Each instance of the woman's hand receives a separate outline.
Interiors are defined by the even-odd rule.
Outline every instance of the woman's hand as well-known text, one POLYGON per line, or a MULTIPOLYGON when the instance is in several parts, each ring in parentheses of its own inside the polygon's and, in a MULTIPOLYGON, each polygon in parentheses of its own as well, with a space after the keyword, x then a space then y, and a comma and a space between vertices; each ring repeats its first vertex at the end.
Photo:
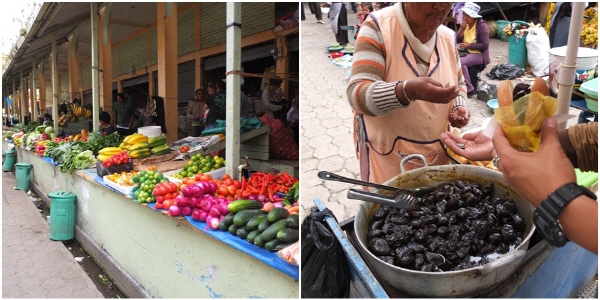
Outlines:
POLYGON ((461 106, 460 106, 454 110, 450 115, 450 122, 453 127, 461 128, 465 126, 469 123, 470 117, 470 112, 468 108, 461 106))
POLYGON ((514 149, 510 144, 502 128, 499 126, 494 135, 493 140, 494 145, 500 159, 498 162, 498 167, 502 172, 505 180, 536 207, 551 193, 563 185, 570 182, 576 182, 576 178, 574 167, 563 150, 558 138, 558 129, 556 120, 552 118, 548 118, 544 124, 542 131, 542 138, 541 145, 537 152, 532 153, 528 152, 520 152, 514 149))
MULTIPOLYGON (((406 82, 406 95, 412 100, 420 100, 435 103, 448 103, 457 97, 459 93, 459 88, 455 85, 451 85, 448 83, 445 87, 440 83, 429 77, 417 77, 419 78, 412 79, 406 82)), ((404 86, 399 84, 398 86, 404 86)))
POLYGON ((469 49, 470 45, 470 43, 459 43, 459 47, 465 49, 469 49))
POLYGON ((462 136, 462 138, 450 133, 441 133, 441 139, 453 152, 470 160, 475 161, 485 161, 490 160, 493 158, 491 153, 493 148, 492 140, 483 134, 483 130, 475 133, 468 133, 462 136), (464 147, 460 147, 456 144, 461 143, 464 147))

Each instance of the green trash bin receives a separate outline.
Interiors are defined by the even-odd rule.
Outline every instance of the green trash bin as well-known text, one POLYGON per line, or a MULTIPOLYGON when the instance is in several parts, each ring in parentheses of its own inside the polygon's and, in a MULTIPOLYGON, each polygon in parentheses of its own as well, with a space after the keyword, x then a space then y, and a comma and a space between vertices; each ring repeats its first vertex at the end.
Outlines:
POLYGON ((17 163, 16 166, 15 170, 16 182, 16 189, 19 190, 28 190, 30 185, 30 177, 32 166, 31 164, 23 163, 17 163))
POLYGON ((526 39, 526 35, 518 39, 515 35, 509 37, 509 41, 508 62, 512 63, 524 69, 525 69, 527 61, 526 39))
POLYGON ((50 239, 52 240, 59 241, 70 240, 74 238, 75 234, 76 203, 76 195, 71 192, 61 191, 48 193, 51 201, 50 210, 50 239))
POLYGON ((12 171, 16 162, 16 151, 14 148, 9 150, 3 154, 4 161, 3 166, 3 171, 6 172, 12 171))

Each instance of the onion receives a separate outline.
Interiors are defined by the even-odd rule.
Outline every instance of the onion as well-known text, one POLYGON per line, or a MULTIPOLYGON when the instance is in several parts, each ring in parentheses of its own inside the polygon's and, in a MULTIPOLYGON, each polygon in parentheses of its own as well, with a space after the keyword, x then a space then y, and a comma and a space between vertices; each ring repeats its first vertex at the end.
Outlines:
POLYGON ((187 197, 192 197, 193 195, 192 187, 188 185, 187 185, 183 187, 182 187, 181 191, 184 196, 187 197))
POLYGON ((218 230, 219 228, 219 219, 218 217, 214 217, 208 216, 206 220, 208 227, 214 230, 218 230))
POLYGON ((294 206, 298 206, 298 202, 294 202, 293 205, 294 206))
POLYGON ((207 217, 208 217, 208 213, 200 209, 199 217, 199 221, 204 222, 205 222, 207 217))
POLYGON ((219 210, 218 206, 214 206, 210 208, 209 215, 213 217, 217 217, 217 218, 221 216, 220 210, 219 210))
POLYGON ((208 213, 211 209, 213 205, 211 201, 207 199, 204 199, 200 201, 199 205, 201 209, 208 213))
POLYGON ((261 202, 265 202, 266 198, 265 196, 261 194, 262 195, 258 195, 257 200, 261 202))
POLYGON ((218 190, 218 186, 215 181, 211 181, 207 183, 210 185, 210 193, 214 193, 218 190))
POLYGON ((188 206, 192 208, 197 208, 200 201, 200 199, 196 197, 193 197, 189 199, 189 204, 188 206))
POLYGON ((181 215, 181 210, 178 206, 174 205, 171 205, 168 211, 168 214, 171 216, 176 217, 181 215))
POLYGON ((282 199, 276 192, 274 195, 273 193, 273 199, 271 200, 278 201, 282 201, 282 199))
MULTIPOLYGON (((191 215, 192 219, 199 221, 203 221, 204 220, 200 220, 200 216, 201 212, 204 212, 200 209, 196 208, 195 207, 192 211, 191 215)), ((204 221, 206 217, 207 216, 205 216, 204 221)))
POLYGON ((253 194, 251 194, 246 198, 249 200, 257 200, 257 195, 253 194))
POLYGON ((282 202, 275 202, 273 203, 275 207, 283 208, 283 206, 282 202))
POLYGON ((180 195, 175 198, 175 205, 181 208, 190 206, 189 205, 189 199, 182 195, 180 195))
POLYGON ((192 210, 189 206, 185 206, 181 208, 181 214, 184 216, 190 216, 192 214, 192 210))
POLYGON ((228 209, 227 208, 228 203, 226 202, 224 202, 215 207, 217 207, 219 211, 221 216, 223 216, 229 213, 228 209))
POLYGON ((191 187, 192 192, 192 196, 196 197, 201 196, 203 191, 196 185, 195 185, 191 187))
POLYGON ((237 200, 244 199, 240 196, 239 196, 234 199, 237 200))

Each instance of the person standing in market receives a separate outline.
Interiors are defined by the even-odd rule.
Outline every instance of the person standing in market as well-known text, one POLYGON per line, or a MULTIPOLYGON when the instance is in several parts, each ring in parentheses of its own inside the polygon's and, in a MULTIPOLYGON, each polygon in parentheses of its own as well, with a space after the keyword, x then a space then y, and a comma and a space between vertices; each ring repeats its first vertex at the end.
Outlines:
POLYGON ((49 113, 46 113, 43 115, 44 119, 43 125, 47 126, 51 126, 53 123, 53 121, 49 113))
POLYGON ((265 111, 270 119, 280 118, 280 113, 284 107, 282 98, 284 94, 281 87, 282 80, 278 77, 274 77, 269 80, 269 86, 263 91, 261 99, 265 111))
MULTIPOLYGON (((362 180, 377 183, 383 183, 401 173, 400 162, 406 155, 419 154, 424 155, 429 166, 449 164, 450 160, 440 140, 440 134, 449 131, 451 126, 461 128, 469 123, 470 113, 466 106, 466 90, 458 52, 455 46, 455 32, 441 25, 453 5, 447 2, 429 3, 405 2, 372 13, 361 27, 355 49, 351 76, 347 90, 348 101, 354 112, 354 145, 359 159, 362 180)), ((405 165, 407 171, 424 166, 421 162, 412 160, 405 165)))
POLYGON ((329 17, 330 21, 330 25, 334 33, 337 42, 341 45, 345 45, 349 43, 348 35, 346 30, 342 30, 341 26, 345 26, 348 24, 347 17, 347 12, 345 4, 342 2, 332 2, 330 5, 329 17))
POLYGON ((195 91, 195 98, 188 103, 188 108, 186 113, 187 119, 191 120, 192 132, 191 136, 195 137, 199 137, 204 129, 204 112, 203 112, 206 101, 203 89, 200 88, 195 91))
POLYGON ((490 63, 489 50, 489 29, 486 23, 479 14, 480 6, 472 2, 466 2, 460 10, 463 12, 463 20, 456 35, 456 42, 462 49, 467 49, 468 53, 466 56, 460 58, 462 70, 467 88, 467 96, 470 96, 476 92, 476 88, 472 84, 469 75, 468 68, 478 65, 486 65, 490 63))
POLYGON ((570 26, 572 10, 572 6, 570 2, 563 3, 558 3, 557 6, 558 6, 556 15, 551 25, 549 39, 551 48, 566 46, 567 44, 570 26))
POLYGON ((131 134, 131 130, 134 118, 133 119, 134 111, 134 106, 131 101, 127 101, 125 96, 122 92, 117 95, 117 102, 114 103, 113 111, 115 115, 115 120, 114 125, 121 136, 126 136, 131 134))
POLYGON ((216 124, 216 120, 226 120, 226 99, 225 84, 222 80, 218 80, 216 84, 216 92, 208 97, 206 101, 205 108, 208 111, 206 119, 206 129, 214 128, 216 124))
POLYGON ((492 140, 484 135, 482 131, 466 134, 462 138, 449 133, 443 133, 441 137, 444 143, 455 153, 471 160, 477 161, 494 159, 494 164, 501 172, 506 181, 521 195, 533 205, 538 213, 543 214, 546 219, 543 223, 538 223, 541 218, 536 218, 534 213, 534 222, 542 236, 552 245, 558 247, 563 246, 567 238, 597 255, 598 251, 598 205, 595 195, 588 190, 577 185, 575 166, 582 171, 598 172, 598 122, 578 124, 559 131, 557 121, 553 118, 547 118, 542 129, 540 148, 535 152, 519 152, 511 146, 501 126, 498 126, 492 140), (555 201, 558 195, 562 204, 556 207, 555 201), (554 207, 553 211, 547 212, 548 205, 554 207), (560 227, 552 222, 560 221, 560 227), (457 143, 462 143, 464 147, 458 147, 457 143), (561 232, 563 236, 551 234, 561 232))
POLYGON ((315 14, 316 20, 317 18, 317 23, 323 24, 324 23, 323 20, 321 8, 318 2, 308 2, 309 8, 310 8, 312 13, 315 14))

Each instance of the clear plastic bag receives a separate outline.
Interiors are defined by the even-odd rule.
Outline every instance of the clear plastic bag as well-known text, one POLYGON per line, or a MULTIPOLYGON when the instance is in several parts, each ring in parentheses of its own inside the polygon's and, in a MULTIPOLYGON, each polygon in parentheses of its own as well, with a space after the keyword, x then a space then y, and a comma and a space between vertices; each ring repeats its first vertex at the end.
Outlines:
POLYGON ((299 266, 300 260, 300 248, 299 241, 285 248, 280 250, 277 254, 280 258, 293 265, 298 266, 299 266))
POLYGON ((534 152, 539 149, 541 133, 541 129, 545 120, 555 114, 558 104, 558 99, 549 96, 545 96, 539 92, 535 92, 521 98, 516 101, 510 106, 503 106, 496 109, 494 113, 494 118, 502 127, 511 145, 517 150, 525 152, 534 152))

